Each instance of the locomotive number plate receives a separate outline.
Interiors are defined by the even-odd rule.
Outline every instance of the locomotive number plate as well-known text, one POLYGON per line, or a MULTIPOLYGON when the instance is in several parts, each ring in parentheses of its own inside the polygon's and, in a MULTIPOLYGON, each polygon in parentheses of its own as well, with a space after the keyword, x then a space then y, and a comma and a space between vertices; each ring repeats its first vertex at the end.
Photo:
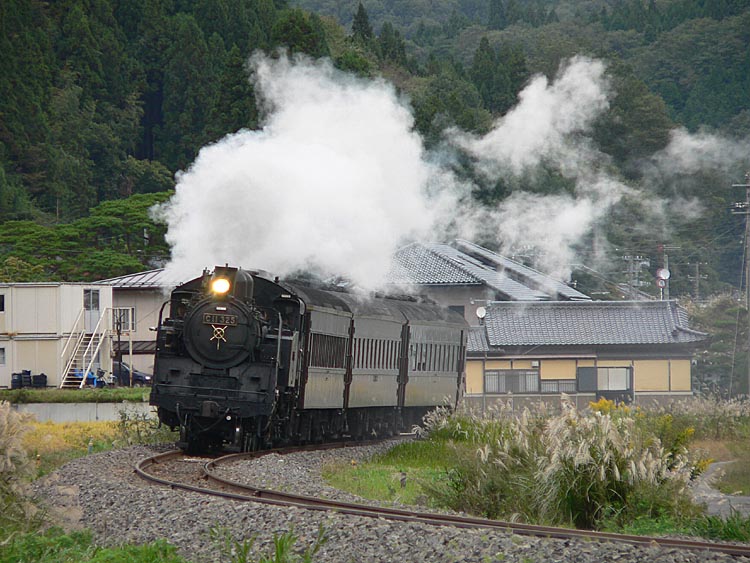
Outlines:
POLYGON ((214 325, 237 326, 238 322, 238 319, 236 315, 223 314, 209 313, 204 313, 202 319, 204 324, 214 325))

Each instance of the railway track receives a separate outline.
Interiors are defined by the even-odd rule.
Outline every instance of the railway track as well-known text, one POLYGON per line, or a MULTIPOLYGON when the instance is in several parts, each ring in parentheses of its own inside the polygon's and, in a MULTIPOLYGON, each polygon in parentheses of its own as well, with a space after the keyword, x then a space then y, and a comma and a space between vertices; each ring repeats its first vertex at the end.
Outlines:
POLYGON ((568 540, 575 539, 603 542, 617 542, 646 547, 658 546, 663 548, 720 553, 733 556, 750 557, 750 545, 718 543, 686 539, 629 535, 524 524, 447 514, 418 512, 388 507, 381 507, 330 500, 260 488, 226 479, 215 473, 221 465, 274 453, 283 455, 298 452, 363 445, 359 443, 342 443, 320 446, 288 448, 249 453, 227 455, 213 459, 188 457, 178 450, 163 453, 144 459, 136 465, 135 472, 147 481, 173 488, 234 500, 300 508, 319 511, 334 511, 341 514, 406 522, 415 522, 437 526, 450 526, 460 528, 481 528, 528 536, 568 540))

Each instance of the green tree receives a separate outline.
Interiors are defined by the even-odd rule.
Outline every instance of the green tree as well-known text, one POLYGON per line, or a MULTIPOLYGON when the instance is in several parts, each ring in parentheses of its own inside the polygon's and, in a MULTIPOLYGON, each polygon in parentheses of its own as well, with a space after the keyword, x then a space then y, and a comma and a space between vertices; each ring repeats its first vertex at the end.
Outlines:
POLYGON ((491 46, 487 37, 483 37, 474 55, 470 69, 469 74, 481 97, 486 108, 493 112, 504 113, 514 105, 517 94, 529 76, 524 55, 521 49, 508 46, 503 46, 498 54, 491 46))
POLYGON ((155 193, 168 191, 174 188, 174 181, 172 173, 162 164, 158 161, 138 160, 130 155, 122 164, 119 185, 119 193, 121 197, 129 197, 136 194, 143 193, 155 193))
POLYGON ((621 64, 612 67, 609 74, 612 84, 614 95, 608 112, 600 118, 595 128, 595 138, 599 147, 614 158, 616 163, 632 178, 640 175, 640 164, 643 159, 661 150, 668 144, 674 124, 668 115, 668 111, 663 99, 651 92, 643 81, 637 78, 629 67, 621 64))
POLYGON ((748 359, 747 340, 747 310, 734 297, 727 295, 720 295, 703 304, 688 302, 687 307, 690 317, 690 323, 694 328, 711 334, 711 338, 704 349, 697 351, 693 371, 693 387, 696 391, 717 393, 723 396, 735 396, 748 393, 747 380, 747 363, 748 359))
POLYGON ((402 65, 406 65, 406 53, 405 44, 398 30, 396 30, 390 22, 386 22, 383 26, 379 37, 377 43, 380 59, 394 62, 402 65))
POLYGON ((224 68, 220 76, 220 85, 209 118, 208 132, 212 138, 217 138, 228 133, 234 132, 242 128, 247 128, 251 129, 257 127, 258 113, 254 95, 254 90, 249 80, 248 73, 245 66, 245 60, 241 55, 239 48, 235 45, 229 50, 224 68))
POLYGON ((440 140, 446 128, 454 125, 468 131, 484 131, 488 129, 491 119, 490 115, 482 106, 481 98, 475 87, 471 83, 459 76, 454 68, 446 66, 437 75, 429 77, 424 84, 412 97, 416 127, 427 139, 428 143, 433 143, 440 140))
POLYGON ((293 9, 281 13, 278 18, 273 28, 272 37, 274 43, 286 46, 291 53, 302 52, 314 57, 328 56, 329 51, 320 19, 316 16, 309 16, 299 9, 293 9))
POLYGON ((373 36, 373 31, 370 23, 368 14, 362 3, 360 1, 356 12, 354 15, 352 23, 352 37, 357 41, 365 43, 371 40, 373 36))
POLYGON ((166 66, 164 71, 163 100, 163 113, 164 123, 157 136, 161 150, 154 156, 173 170, 183 168, 193 160, 199 150, 209 139, 205 131, 216 91, 217 79, 217 69, 211 67, 208 47, 202 32, 192 15, 178 14, 171 21, 172 28, 171 32, 172 42, 166 54, 166 66))
POLYGON ((0 263, 0 282, 7 283, 33 282, 46 281, 46 279, 43 268, 38 265, 33 265, 25 261, 14 256, 10 256, 0 263))

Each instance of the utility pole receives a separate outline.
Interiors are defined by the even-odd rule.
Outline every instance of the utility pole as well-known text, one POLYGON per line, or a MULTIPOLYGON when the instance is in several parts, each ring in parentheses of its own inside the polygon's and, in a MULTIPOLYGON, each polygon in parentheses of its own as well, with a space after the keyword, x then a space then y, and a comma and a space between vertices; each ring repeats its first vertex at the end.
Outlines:
POLYGON ((661 300, 670 300, 670 293, 669 282, 671 275, 669 268, 669 256, 668 252, 674 250, 679 250, 681 246, 662 244, 657 244, 657 250, 662 256, 662 262, 663 266, 657 272, 657 278, 662 280, 661 284, 659 285, 661 289, 661 300))
POLYGON ((688 279, 694 283, 693 295, 696 302, 700 301, 700 280, 707 279, 708 276, 700 273, 700 266, 707 264, 704 262, 697 262, 693 264, 695 271, 694 276, 688 276, 688 279))
POLYGON ((745 217, 744 250, 745 250, 744 259, 745 300, 748 316, 748 321, 747 364, 747 377, 748 387, 747 394, 750 395, 750 243, 750 171, 745 176, 745 184, 733 184, 732 187, 737 188, 745 188, 745 202, 735 203, 732 207, 732 213, 746 216, 745 217))
POLYGON ((649 267, 650 263, 648 259, 641 255, 632 255, 629 254, 621 256, 621 259, 627 263, 626 270, 628 291, 630 299, 638 299, 638 288, 648 283, 640 280, 641 271, 643 267, 649 267))

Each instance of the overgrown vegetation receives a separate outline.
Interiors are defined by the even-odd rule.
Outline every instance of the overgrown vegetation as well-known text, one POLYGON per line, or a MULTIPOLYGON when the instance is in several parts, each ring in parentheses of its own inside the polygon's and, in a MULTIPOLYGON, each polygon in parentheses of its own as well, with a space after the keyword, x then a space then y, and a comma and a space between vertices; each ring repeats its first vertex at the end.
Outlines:
POLYGON ((14 411, 8 402, 0 402, 0 530, 25 532, 32 528, 38 523, 34 516, 34 509, 25 497, 26 487, 28 482, 34 474, 34 467, 23 444, 24 436, 28 430, 31 417, 14 411))
POLYGON ((211 539, 218 549, 222 561, 229 563, 312 563, 315 556, 327 541, 326 530, 322 526, 318 529, 318 534, 314 542, 300 553, 294 550, 298 538, 293 530, 278 535, 274 534, 271 554, 266 554, 256 547, 256 536, 239 540, 235 539, 226 528, 216 527, 211 529, 211 539))
POLYGON ((638 413, 603 402, 586 413, 579 412, 570 401, 564 401, 559 414, 526 410, 518 416, 513 416, 502 406, 488 417, 479 417, 471 414, 449 415, 444 411, 438 412, 426 421, 430 437, 450 441, 455 449, 454 464, 447 473, 445 481, 428 486, 428 490, 442 505, 492 518, 502 518, 594 529, 600 528, 605 520, 628 522, 640 517, 656 518, 664 514, 684 513, 690 506, 684 490, 693 470, 684 447, 685 433, 677 432, 664 421, 659 419, 664 444, 652 429, 653 421, 645 422, 638 413))
POLYGON ((24 561, 29 563, 90 562, 182 563, 183 559, 177 556, 175 548, 163 542, 156 542, 141 546, 125 546, 109 549, 94 546, 90 534, 85 532, 64 533, 60 530, 51 529, 41 533, 44 514, 27 497, 28 484, 31 479, 46 474, 74 458, 128 444, 168 441, 174 438, 163 429, 158 429, 156 421, 126 411, 122 412, 120 421, 81 423, 36 423, 30 415, 19 413, 6 401, 0 401, 0 563, 24 561))
POLYGON ((167 428, 159 425, 157 420, 142 413, 129 410, 125 406, 120 411, 120 419, 116 421, 74 422, 65 423, 43 422, 29 422, 22 444, 24 449, 35 463, 37 477, 53 471, 69 461, 89 454, 137 444, 167 443, 175 441, 177 436, 167 428))
POLYGON ((187 561, 178 555, 175 547, 163 541, 157 541, 140 546, 126 545, 114 548, 106 548, 94 546, 90 532, 76 532, 66 533, 59 529, 51 529, 41 533, 29 533, 11 536, 0 545, 0 563, 174 563, 183 563, 187 561))
POLYGON ((148 400, 149 389, 139 388, 116 387, 104 387, 106 388, 62 389, 55 388, 45 389, 26 388, 9 390, 5 389, 0 390, 0 401, 6 401, 13 404, 44 403, 109 403, 132 402, 144 402, 148 400))
POLYGON ((452 414, 438 409, 426 418, 423 440, 399 445, 386 455, 354 467, 330 466, 326 475, 333 483, 366 497, 445 507, 492 518, 643 534, 676 533, 742 541, 750 529, 750 519, 737 514, 725 519, 703 515, 701 507, 694 505, 686 491, 689 482, 704 471, 712 459, 710 450, 695 448, 693 444, 745 443, 750 425, 750 405, 740 401, 724 401, 713 398, 693 398, 662 408, 630 408, 602 400, 583 413, 564 400, 558 413, 542 408, 515 413, 502 404, 485 417, 465 411, 452 414), (398 475, 408 475, 406 488, 401 492, 396 485, 398 475))

